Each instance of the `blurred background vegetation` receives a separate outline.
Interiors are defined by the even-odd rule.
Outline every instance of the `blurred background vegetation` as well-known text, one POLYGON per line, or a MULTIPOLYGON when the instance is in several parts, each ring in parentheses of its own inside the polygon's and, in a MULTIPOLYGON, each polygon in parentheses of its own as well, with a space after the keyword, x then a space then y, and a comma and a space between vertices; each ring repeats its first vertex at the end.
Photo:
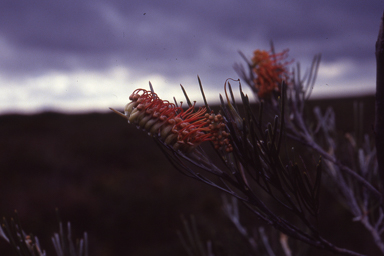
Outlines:
MULTIPOLYGON (((100 256, 119 255, 186 255, 177 235, 177 230, 183 230, 181 216, 195 215, 199 232, 204 240, 212 240, 215 255, 248 255, 248 244, 241 237, 222 211, 221 192, 182 175, 172 167, 160 150, 149 136, 113 113, 105 114, 94 113, 73 115, 53 113, 44 113, 35 115, 0 115, 0 215, 9 218, 17 210, 25 231, 38 236, 42 247, 50 255, 54 255, 50 238, 59 228, 54 208, 59 208, 61 219, 72 223, 73 237, 81 237, 84 231, 88 231, 90 255, 100 256)), ((337 245, 370 254, 374 253, 371 239, 363 228, 361 237, 354 236, 350 233, 360 232, 360 224, 350 225, 351 216, 334 201, 334 196, 323 188, 321 206, 322 217, 320 230, 337 245), (345 229, 344 236, 336 236, 334 231, 345 229), (341 214, 334 214, 337 210, 341 214)), ((307 107, 320 106, 323 110, 332 105, 336 114, 336 125, 343 140, 344 134, 355 130, 353 105, 356 101, 364 104, 364 116, 363 129, 365 133, 373 135, 372 126, 374 122, 374 97, 366 97, 309 101, 307 107)), ((12 255, 8 244, 0 239, 0 255, 12 255)), ((332 255, 329 253, 310 248, 310 255, 332 255)), ((251 220, 249 225, 256 225, 258 220, 251 220)), ((305 152, 295 151, 305 157, 305 152)))

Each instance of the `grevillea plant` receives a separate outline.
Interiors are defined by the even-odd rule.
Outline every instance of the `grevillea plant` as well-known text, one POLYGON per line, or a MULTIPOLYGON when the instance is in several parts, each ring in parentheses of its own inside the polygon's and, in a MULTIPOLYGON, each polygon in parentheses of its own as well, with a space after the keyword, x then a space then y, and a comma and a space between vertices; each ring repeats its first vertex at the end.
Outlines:
MULTIPOLYGON (((308 114, 304 107, 313 89, 320 61, 320 55, 316 55, 307 73, 301 77, 299 64, 296 68, 291 67, 292 61, 288 60, 288 50, 276 54, 272 45, 270 51, 256 50, 250 60, 240 53, 246 62, 246 66, 236 64, 235 69, 241 78, 258 98, 256 105, 252 105, 242 90, 240 80, 227 79, 224 84, 225 98, 220 95, 221 113, 214 113, 207 103, 200 78, 198 79, 205 106, 197 108, 191 102, 184 88, 182 87, 189 108, 160 99, 150 83, 151 90, 138 89, 133 92, 123 112, 112 110, 151 135, 174 166, 184 174, 218 189, 238 200, 231 202, 224 197, 224 208, 227 215, 257 254, 259 246, 252 232, 241 224, 237 208, 238 201, 245 205, 257 218, 272 226, 282 234, 280 238, 281 250, 285 255, 292 255, 286 237, 294 238, 309 245, 343 255, 363 255, 359 253, 339 247, 327 240, 319 230, 319 202, 322 179, 326 179, 335 192, 337 197, 353 216, 353 221, 361 222, 373 239, 378 248, 384 255, 384 243, 381 237, 384 230, 384 217, 382 203, 382 195, 377 189, 380 185, 376 151, 367 134, 360 142, 352 133, 346 136, 348 144, 352 149, 346 159, 350 159, 350 163, 341 164, 335 153, 340 146, 337 141, 335 129, 335 115, 331 107, 323 114, 318 107, 313 109, 314 119, 306 118, 308 114), (316 164, 311 160, 300 159, 292 149, 291 143, 300 144, 317 159, 316 164), (230 81, 238 84, 242 104, 237 105, 230 81), (203 143, 211 143, 218 156, 217 160, 208 154, 203 143)), ((263 238, 266 255, 273 255, 273 251, 263 238)), ((259 235, 265 238, 264 229, 259 228, 259 235)), ((210 246, 209 255, 214 255, 210 246)))

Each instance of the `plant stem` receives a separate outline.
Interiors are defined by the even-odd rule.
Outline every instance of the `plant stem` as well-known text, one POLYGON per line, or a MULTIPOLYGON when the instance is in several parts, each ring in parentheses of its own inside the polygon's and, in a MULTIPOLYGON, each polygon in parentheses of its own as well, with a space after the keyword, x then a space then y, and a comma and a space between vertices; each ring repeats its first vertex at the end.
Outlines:
POLYGON ((384 19, 384 13, 381 20, 378 38, 376 44, 376 53, 375 51, 377 65, 376 88, 376 99, 375 128, 375 135, 378 165, 381 184, 381 192, 384 196, 384 19))

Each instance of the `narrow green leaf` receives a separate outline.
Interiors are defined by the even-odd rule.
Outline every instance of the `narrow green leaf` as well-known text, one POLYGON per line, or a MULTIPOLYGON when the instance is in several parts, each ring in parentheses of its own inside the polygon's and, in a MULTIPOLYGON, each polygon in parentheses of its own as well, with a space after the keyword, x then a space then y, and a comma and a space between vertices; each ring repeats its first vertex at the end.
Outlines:
POLYGON ((182 90, 187 102, 187 103, 190 108, 192 105, 192 104, 183 86, 180 84, 182 90))

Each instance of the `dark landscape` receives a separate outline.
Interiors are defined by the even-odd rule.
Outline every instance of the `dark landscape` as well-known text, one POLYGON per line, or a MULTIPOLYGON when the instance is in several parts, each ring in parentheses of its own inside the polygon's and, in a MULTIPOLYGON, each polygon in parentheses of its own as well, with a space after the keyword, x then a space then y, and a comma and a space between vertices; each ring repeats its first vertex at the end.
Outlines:
MULTIPOLYGON (((16 209, 25 231, 39 237, 42 246, 49 255, 55 255, 50 240, 53 233, 58 231, 58 222, 55 211, 58 207, 60 217, 64 222, 71 221, 74 237, 79 239, 84 231, 88 232, 90 255, 95 256, 124 255, 186 255, 177 235, 177 230, 183 230, 182 216, 195 215, 198 228, 204 240, 212 240, 215 255, 247 255, 247 243, 240 235, 234 236, 236 230, 222 212, 221 193, 215 189, 182 175, 167 160, 152 138, 132 125, 127 124, 125 120, 111 112, 107 114, 92 113, 72 115, 53 113, 44 113, 33 115, 0 115, 0 215, 10 219, 16 209)), ((322 230, 336 245, 374 255, 375 249, 372 240, 367 232, 357 224, 351 224, 351 216, 341 208, 325 188, 320 210, 324 212, 322 230), (350 233, 362 232, 361 238, 356 242, 356 237, 350 233)), ((354 102, 364 103, 364 118, 362 125, 364 132, 372 136, 372 127, 374 120, 374 96, 370 97, 309 101, 306 108, 310 109, 317 105, 323 109, 332 105, 336 113, 336 125, 342 134, 354 131, 354 102)), ((7 243, 0 240, 0 255, 13 255, 7 243)), ((309 255, 334 255, 317 249, 311 249, 309 255)))

